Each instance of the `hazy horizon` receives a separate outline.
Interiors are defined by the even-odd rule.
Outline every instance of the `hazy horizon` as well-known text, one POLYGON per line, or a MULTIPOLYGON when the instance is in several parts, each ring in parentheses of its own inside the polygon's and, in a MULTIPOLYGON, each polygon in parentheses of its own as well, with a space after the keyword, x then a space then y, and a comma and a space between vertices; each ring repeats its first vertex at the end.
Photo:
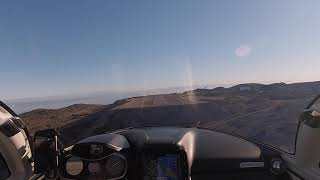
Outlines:
POLYGON ((47 99, 62 98, 66 97, 71 98, 82 96, 95 94, 116 93, 144 93, 153 92, 157 93, 157 91, 161 92, 162 91, 174 92, 176 90, 183 89, 181 90, 187 89, 194 90, 192 89, 201 88, 208 89, 218 87, 229 87, 234 86, 240 84, 247 84, 254 83, 267 85, 277 83, 282 83, 291 84, 298 83, 313 82, 320 81, 320 79, 313 79, 315 80, 305 81, 292 81, 290 82, 286 81, 266 82, 242 82, 230 84, 197 84, 190 86, 182 86, 166 87, 151 89, 137 89, 124 91, 108 90, 102 90, 87 92, 78 92, 63 94, 54 94, 47 96, 32 96, 9 98, 4 98, 0 100, 9 101, 40 100, 47 99))
POLYGON ((15 111, 19 114, 30 111, 36 109, 56 109, 68 106, 75 104, 96 104, 107 105, 112 103, 117 100, 127 98, 139 96, 155 95, 159 94, 182 93, 186 91, 194 90, 198 88, 205 89, 212 89, 218 87, 223 87, 227 88, 235 86, 235 85, 244 84, 256 83, 261 84, 268 85, 276 83, 280 83, 293 84, 298 83, 319 82, 317 81, 310 81, 306 82, 275 82, 267 83, 251 82, 235 84, 198 85, 192 87, 176 87, 156 89, 151 90, 131 91, 115 92, 117 91, 104 91, 83 93, 52 96, 42 97, 32 97, 16 99, 1 99, 6 103, 15 111))

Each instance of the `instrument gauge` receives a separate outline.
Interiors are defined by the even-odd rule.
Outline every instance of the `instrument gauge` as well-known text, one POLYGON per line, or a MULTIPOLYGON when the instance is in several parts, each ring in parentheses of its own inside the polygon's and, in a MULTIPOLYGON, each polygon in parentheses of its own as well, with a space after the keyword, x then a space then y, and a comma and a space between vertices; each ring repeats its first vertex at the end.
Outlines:
POLYGON ((107 179, 112 180, 116 179, 120 179, 124 177, 126 173, 127 169, 127 163, 126 159, 123 155, 116 153, 112 154, 106 159, 106 164, 105 169, 108 175, 107 174, 107 179))
POLYGON ((66 171, 69 175, 74 176, 80 175, 84 168, 84 164, 82 160, 80 158, 76 157, 72 157, 68 159, 65 166, 66 167, 66 171))
POLYGON ((88 165, 88 169, 90 173, 95 174, 99 173, 101 170, 101 166, 99 162, 90 162, 88 165))

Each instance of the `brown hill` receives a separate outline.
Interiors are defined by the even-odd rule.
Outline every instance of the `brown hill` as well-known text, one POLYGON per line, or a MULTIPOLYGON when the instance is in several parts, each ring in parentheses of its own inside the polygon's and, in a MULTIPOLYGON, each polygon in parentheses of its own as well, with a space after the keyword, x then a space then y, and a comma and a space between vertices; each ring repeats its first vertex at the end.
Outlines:
POLYGON ((193 126, 199 122, 199 127, 215 129, 222 131, 247 137, 286 149, 292 149, 294 144, 297 125, 298 121, 298 117, 304 108, 316 95, 320 94, 320 82, 313 82, 309 83, 289 84, 281 83, 268 85, 258 84, 242 84, 229 88, 199 89, 182 93, 154 95, 130 98, 119 100, 112 104, 107 106, 93 105, 76 105, 65 108, 53 110, 36 110, 22 115, 28 126, 33 131, 43 128, 52 127, 61 127, 61 132, 64 142, 71 144, 81 139, 89 136, 123 128, 142 126, 193 126))
POLYGON ((21 114, 20 116, 25 122, 31 134, 32 134, 36 131, 41 129, 52 128, 59 128, 64 126, 69 123, 79 120, 85 117, 106 107, 107 106, 99 105, 77 104, 63 108, 59 109, 39 109, 35 110, 25 113, 21 114))

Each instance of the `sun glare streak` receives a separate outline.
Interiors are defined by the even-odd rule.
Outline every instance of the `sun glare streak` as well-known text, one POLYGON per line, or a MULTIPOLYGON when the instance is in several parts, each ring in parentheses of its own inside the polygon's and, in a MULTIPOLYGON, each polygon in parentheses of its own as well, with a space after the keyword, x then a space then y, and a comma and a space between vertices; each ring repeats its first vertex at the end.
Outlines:
MULTIPOLYGON (((184 86, 192 90, 194 89, 194 81, 193 77, 192 66, 190 62, 191 61, 186 61, 185 67, 184 78, 184 86)), ((193 102, 197 101, 196 100, 195 96, 193 91, 189 91, 187 98, 188 98, 188 101, 193 102)))

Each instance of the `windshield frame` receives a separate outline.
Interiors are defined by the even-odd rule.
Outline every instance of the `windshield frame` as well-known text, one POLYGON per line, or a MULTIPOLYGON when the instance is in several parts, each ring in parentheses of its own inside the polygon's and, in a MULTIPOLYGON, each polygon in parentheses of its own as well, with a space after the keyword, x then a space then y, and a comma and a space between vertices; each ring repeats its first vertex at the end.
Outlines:
POLYGON ((301 114, 298 121, 298 125, 296 134, 295 138, 294 151, 293 153, 289 153, 290 155, 294 155, 296 154, 297 146, 298 135, 301 127, 301 124, 305 122, 304 121, 303 117, 302 117, 304 113, 310 113, 310 109, 313 105, 315 103, 319 100, 320 100, 320 95, 319 95, 315 97, 307 106, 301 114))

